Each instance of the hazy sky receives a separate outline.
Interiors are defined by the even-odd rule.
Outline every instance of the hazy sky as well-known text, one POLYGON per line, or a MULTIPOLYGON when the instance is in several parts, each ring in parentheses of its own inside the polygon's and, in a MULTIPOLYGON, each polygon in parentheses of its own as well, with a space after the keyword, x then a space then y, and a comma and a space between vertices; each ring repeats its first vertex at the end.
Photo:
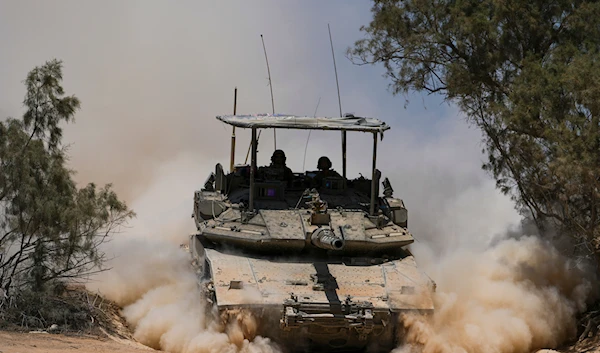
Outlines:
MULTIPOLYGON (((390 95, 382 67, 354 66, 345 56, 345 50, 361 37, 360 27, 371 20, 370 3, 366 1, 115 1, 0 1, 0 118, 21 116, 24 91, 23 80, 30 69, 56 57, 64 61, 64 87, 67 93, 77 95, 83 103, 74 123, 65 128, 65 142, 71 143, 71 165, 78 171, 77 180, 81 182, 113 183, 116 189, 140 215, 134 228, 141 232, 188 232, 193 230, 191 215, 193 190, 199 189, 216 162, 228 167, 230 128, 215 120, 215 115, 232 113, 234 87, 238 87, 238 113, 271 112, 267 74, 260 34, 264 35, 273 82, 276 113, 313 115, 320 97, 317 114, 338 116, 339 112, 327 25, 331 25, 339 76, 343 111, 382 119, 392 126, 380 146, 379 162, 382 173, 390 177, 397 196, 406 199, 413 231, 432 237, 441 231, 461 235, 499 232, 517 218, 510 201, 494 190, 494 182, 480 169, 483 159, 479 132, 469 128, 456 108, 442 103, 440 98, 414 94, 405 109, 405 97, 390 95)), ((328 154, 337 170, 341 170, 339 133, 313 133, 307 149, 306 169, 314 169, 319 155, 328 154)), ((369 177, 372 136, 362 133, 349 134, 349 175, 356 176, 360 172, 369 177)), ((297 172, 302 168, 307 132, 277 131, 278 148, 286 150, 289 166, 297 172)), ((259 162, 266 163, 273 149, 272 131, 266 130, 260 142, 259 162)), ((247 151, 249 131, 238 131, 237 161, 243 160, 247 151)))

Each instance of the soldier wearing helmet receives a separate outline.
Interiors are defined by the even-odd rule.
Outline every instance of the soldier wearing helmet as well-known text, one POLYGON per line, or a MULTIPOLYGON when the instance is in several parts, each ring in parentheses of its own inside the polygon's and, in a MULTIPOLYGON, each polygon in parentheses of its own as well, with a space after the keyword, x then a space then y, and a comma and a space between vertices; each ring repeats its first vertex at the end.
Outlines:
POLYGON ((332 163, 328 157, 323 156, 319 158, 317 166, 318 172, 316 173, 315 180, 318 186, 322 186, 322 182, 324 178, 329 177, 341 177, 339 173, 331 169, 332 163))
POLYGON ((329 172, 332 166, 332 163, 328 157, 324 156, 323 156, 319 158, 317 166, 317 169, 325 173, 329 172))
POLYGON ((288 182, 289 185, 294 178, 292 170, 286 166, 286 158, 285 153, 281 150, 275 150, 271 157, 271 163, 269 168, 273 173, 277 175, 277 179, 288 182))

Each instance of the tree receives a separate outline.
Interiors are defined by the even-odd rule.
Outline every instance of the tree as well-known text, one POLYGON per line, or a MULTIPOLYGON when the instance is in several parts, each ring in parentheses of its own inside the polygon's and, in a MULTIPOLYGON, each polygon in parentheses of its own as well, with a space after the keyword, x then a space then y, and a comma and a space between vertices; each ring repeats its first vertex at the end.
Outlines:
POLYGON ((24 103, 27 110, 22 119, 9 118, 0 123, 0 288, 9 293, 25 288, 40 290, 51 280, 62 279, 76 279, 101 268, 105 255, 99 247, 119 227, 134 215, 112 190, 110 185, 98 189, 93 183, 78 189, 73 179, 73 171, 66 167, 66 149, 61 145, 62 131, 59 123, 73 121, 75 112, 81 104, 75 96, 64 96, 62 85, 62 62, 54 60, 33 69, 28 75, 25 82, 27 90, 24 103))
POLYGON ((447 101, 456 103, 472 123, 483 131, 488 161, 482 166, 494 176, 500 189, 514 198, 519 209, 533 219, 542 232, 550 227, 572 236, 594 253, 600 254, 600 138, 599 129, 600 107, 600 3, 593 1, 563 0, 481 0, 375 0, 372 9, 373 21, 360 29, 367 35, 348 50, 348 57, 359 65, 383 63, 393 94, 418 91, 442 95, 447 101))

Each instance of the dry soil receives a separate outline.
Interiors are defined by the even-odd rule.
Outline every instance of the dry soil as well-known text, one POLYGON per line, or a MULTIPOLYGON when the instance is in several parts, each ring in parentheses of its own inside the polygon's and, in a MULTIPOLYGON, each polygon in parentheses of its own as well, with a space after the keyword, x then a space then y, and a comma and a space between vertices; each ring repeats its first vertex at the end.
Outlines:
POLYGON ((157 352, 152 349, 135 342, 116 338, 112 339, 108 338, 100 338, 92 336, 53 334, 45 333, 25 333, 0 331, 0 353, 56 353, 67 352, 90 353, 112 353, 114 352, 127 353, 157 352))

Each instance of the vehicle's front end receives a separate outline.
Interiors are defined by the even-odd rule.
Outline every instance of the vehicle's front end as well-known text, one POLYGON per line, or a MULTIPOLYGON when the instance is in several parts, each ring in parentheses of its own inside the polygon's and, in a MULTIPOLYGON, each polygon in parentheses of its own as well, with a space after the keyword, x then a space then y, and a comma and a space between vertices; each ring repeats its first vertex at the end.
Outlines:
POLYGON ((191 235, 189 247, 208 306, 225 327, 241 326, 239 331, 249 340, 258 335, 269 337, 279 343, 284 351, 343 351, 366 350, 370 352, 388 351, 402 340, 402 314, 426 315, 433 311, 433 293, 436 284, 418 267, 407 247, 415 240, 408 229, 408 213, 403 201, 393 197, 392 185, 387 178, 383 180, 383 196, 379 196, 380 173, 375 164, 378 137, 389 127, 377 119, 349 117, 331 119, 323 117, 262 116, 224 116, 217 119, 238 127, 252 129, 250 165, 235 167, 227 174, 219 163, 202 190, 195 192, 193 216, 199 233, 191 235), (257 167, 257 128, 311 128, 374 133, 372 181, 363 177, 352 179, 333 173, 322 175, 319 170, 291 174, 280 173, 281 168, 257 167))
POLYGON ((328 259, 301 255, 285 257, 254 256, 220 249, 204 248, 195 234, 192 238, 192 244, 202 256, 197 258, 204 287, 211 303, 225 320, 235 317, 240 310, 253 317, 256 330, 248 332, 269 337, 291 351, 300 351, 320 348, 329 351, 344 351, 368 348, 375 351, 390 349, 399 341, 402 327, 400 320, 403 313, 427 314, 433 311, 432 293, 434 284, 425 274, 418 269, 413 257, 409 255, 397 259, 337 257, 328 259))

